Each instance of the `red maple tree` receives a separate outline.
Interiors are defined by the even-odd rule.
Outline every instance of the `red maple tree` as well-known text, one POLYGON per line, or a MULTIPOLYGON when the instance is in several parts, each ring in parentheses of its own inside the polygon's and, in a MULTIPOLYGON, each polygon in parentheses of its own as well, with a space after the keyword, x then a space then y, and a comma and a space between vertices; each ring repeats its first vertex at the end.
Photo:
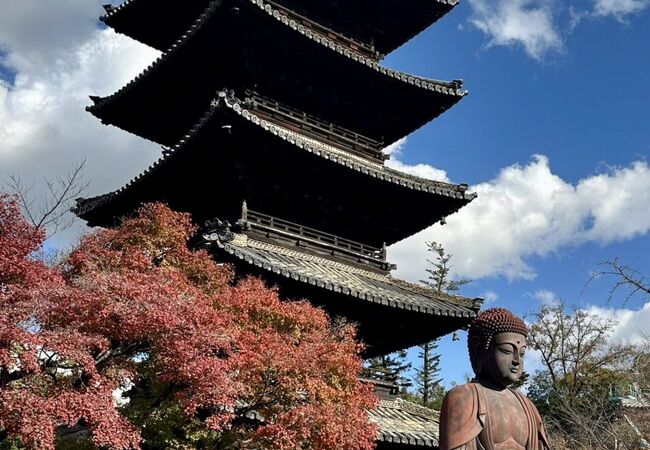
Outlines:
MULTIPOLYGON (((229 447, 265 449, 373 449, 376 428, 368 422, 367 411, 376 404, 370 388, 356 379, 362 366, 352 326, 333 326, 324 312, 304 302, 284 302, 258 279, 250 278, 234 283, 231 268, 215 263, 204 250, 191 251, 186 244, 196 230, 188 215, 177 213, 160 204, 147 205, 115 229, 102 230, 86 236, 62 264, 50 267, 33 256, 42 246, 44 234, 24 221, 14 198, 0 194, 0 438, 14 438, 31 448, 53 449, 56 435, 73 426, 90 433, 94 446, 119 449, 140 448, 144 431, 126 417, 115 399, 116 392, 136 393, 150 375, 164 388, 164 401, 174 403, 181 413, 221 439, 228 435, 229 447)), ((147 406, 154 409, 162 403, 160 398, 147 406)))

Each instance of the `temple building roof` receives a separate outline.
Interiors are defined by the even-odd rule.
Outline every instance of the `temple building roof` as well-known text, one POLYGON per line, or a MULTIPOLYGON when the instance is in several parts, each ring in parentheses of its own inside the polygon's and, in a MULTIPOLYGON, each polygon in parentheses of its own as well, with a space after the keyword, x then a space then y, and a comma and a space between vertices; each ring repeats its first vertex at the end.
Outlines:
POLYGON ((432 410, 398 398, 381 400, 376 409, 370 412, 370 421, 379 425, 378 439, 379 443, 378 449, 386 448, 401 448, 405 449, 416 448, 437 448, 439 444, 439 413, 432 410), (393 444, 391 447, 385 444, 393 444))
POLYGON ((618 397, 619 402, 620 400, 622 408, 642 409, 646 409, 650 410, 650 398, 646 397, 642 395, 636 396, 618 397))
MULTIPOLYGON (((275 5, 293 10, 302 17, 316 22, 328 29, 332 35, 341 35, 373 50, 379 58, 389 53, 406 42, 450 11, 459 2, 455 0, 360 0, 274 0, 275 5)), ((107 25, 122 33, 160 50, 165 50, 191 26, 193 19, 212 3, 208 0, 163 1, 159 0, 128 0, 119 6, 106 6, 107 13, 102 19, 107 25)))
POLYGON ((409 134, 430 121, 457 103, 465 94, 460 80, 438 81, 405 74, 380 66, 372 59, 339 43, 321 30, 308 27, 272 5, 261 0, 251 1, 224 0, 212 3, 185 33, 150 67, 119 91, 108 97, 92 97, 95 104, 88 109, 105 123, 114 125, 163 145, 172 146, 198 120, 216 91, 229 88, 242 97, 245 91, 252 90, 305 113, 364 136, 385 146, 409 134), (332 77, 340 81, 333 84, 332 77))
POLYGON ((190 212, 198 223, 217 217, 227 220, 238 219, 242 200, 247 200, 254 209, 263 206, 265 213, 378 247, 399 241, 455 212, 474 199, 476 195, 467 192, 467 186, 423 179, 388 168, 380 163, 309 137, 264 119, 247 109, 247 104, 223 91, 212 103, 208 111, 190 132, 172 148, 166 149, 161 159, 121 189, 95 198, 78 200, 75 213, 92 225, 111 226, 145 202, 162 201, 174 209, 190 212))
POLYGON ((395 278, 388 274, 377 273, 296 250, 252 239, 242 234, 236 234, 230 242, 218 240, 214 241, 222 249, 241 260, 273 273, 327 290, 343 294, 367 302, 442 317, 471 318, 475 317, 479 303, 473 300, 457 296, 452 296, 412 283, 395 278))
POLYGON ((205 229, 202 235, 203 245, 210 249, 220 260, 233 264, 239 276, 259 276, 271 285, 277 286, 282 297, 291 300, 308 298, 311 303, 324 308, 333 317, 341 316, 356 324, 359 338, 366 345, 365 356, 370 357, 414 346, 438 338, 470 323, 479 310, 482 300, 449 295, 421 285, 400 280, 390 275, 391 266, 378 267, 373 261, 385 261, 385 254, 348 252, 348 256, 356 256, 356 260, 345 257, 341 249, 350 248, 348 243, 311 245, 315 239, 305 239, 305 233, 293 231, 283 224, 270 228, 256 227, 244 220, 236 232, 222 222, 205 229))

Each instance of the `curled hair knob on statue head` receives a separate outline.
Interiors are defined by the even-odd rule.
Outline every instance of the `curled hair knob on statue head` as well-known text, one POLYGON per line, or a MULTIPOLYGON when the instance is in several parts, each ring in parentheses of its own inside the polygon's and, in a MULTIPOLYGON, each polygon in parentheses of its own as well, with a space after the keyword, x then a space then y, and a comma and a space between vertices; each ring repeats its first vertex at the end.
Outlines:
POLYGON ((478 351, 487 351, 492 343, 495 336, 501 333, 516 333, 522 335, 525 339, 528 335, 528 329, 524 321, 506 309, 497 307, 485 310, 477 316, 470 326, 468 333, 468 348, 472 367, 477 376, 480 372, 480 368, 478 362, 478 351))

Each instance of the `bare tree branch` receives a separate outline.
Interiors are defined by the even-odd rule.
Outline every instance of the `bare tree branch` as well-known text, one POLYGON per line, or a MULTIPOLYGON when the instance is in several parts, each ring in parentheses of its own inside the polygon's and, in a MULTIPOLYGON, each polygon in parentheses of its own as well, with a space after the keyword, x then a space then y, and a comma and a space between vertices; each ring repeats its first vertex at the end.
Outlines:
POLYGON ((608 292, 608 301, 611 302, 619 291, 626 291, 624 303, 635 295, 640 294, 644 296, 650 296, 650 285, 647 279, 638 269, 626 264, 622 264, 617 257, 613 259, 599 264, 602 269, 592 274, 588 281, 585 284, 585 288, 596 279, 602 276, 613 277, 615 282, 608 292))
POLYGON ((44 178, 45 192, 38 196, 33 194, 35 184, 27 185, 22 181, 21 177, 14 174, 9 175, 6 182, 6 186, 9 192, 17 197, 21 207, 30 222, 37 228, 46 230, 50 236, 66 229, 72 225, 74 218, 71 216, 67 219, 71 203, 89 187, 90 182, 84 179, 83 173, 86 163, 86 159, 74 164, 71 170, 64 176, 58 176, 53 179, 44 178))

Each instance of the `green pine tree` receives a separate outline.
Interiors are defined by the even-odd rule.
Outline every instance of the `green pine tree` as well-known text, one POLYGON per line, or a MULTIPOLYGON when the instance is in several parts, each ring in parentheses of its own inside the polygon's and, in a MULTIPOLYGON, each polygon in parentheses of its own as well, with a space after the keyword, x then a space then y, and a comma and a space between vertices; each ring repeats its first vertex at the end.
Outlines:
POLYGON ((408 376, 408 372, 413 365, 407 361, 407 353, 406 350, 369 359, 366 364, 371 371, 382 373, 385 380, 392 382, 399 386, 401 391, 404 391, 412 386, 412 382, 408 376))
POLYGON ((427 242, 428 251, 434 253, 434 260, 428 259, 427 262, 430 266, 426 271, 429 279, 420 281, 438 292, 447 293, 457 292, 462 286, 472 282, 468 279, 454 280, 450 278, 450 273, 452 268, 449 263, 452 257, 451 254, 446 253, 442 245, 435 242, 427 242))
POLYGON ((436 352, 438 345, 437 340, 423 344, 420 348, 419 357, 422 365, 416 369, 415 379, 415 383, 417 387, 416 394, 416 399, 424 406, 436 409, 440 408, 444 394, 444 389, 441 383, 440 370, 440 354, 436 352))
MULTIPOLYGON (((424 406, 436 409, 440 409, 445 390, 441 383, 440 372, 440 354, 436 352, 438 345, 437 340, 420 345, 420 351, 418 355, 421 364, 415 371, 415 381, 417 388, 415 395, 415 399, 424 406)), ((430 266, 426 271, 429 277, 421 282, 442 294, 459 291, 460 287, 472 281, 467 279, 454 280, 450 278, 451 267, 449 263, 453 256, 445 251, 442 245, 435 242, 428 242, 427 246, 429 251, 434 254, 434 258, 426 260, 430 266)))

